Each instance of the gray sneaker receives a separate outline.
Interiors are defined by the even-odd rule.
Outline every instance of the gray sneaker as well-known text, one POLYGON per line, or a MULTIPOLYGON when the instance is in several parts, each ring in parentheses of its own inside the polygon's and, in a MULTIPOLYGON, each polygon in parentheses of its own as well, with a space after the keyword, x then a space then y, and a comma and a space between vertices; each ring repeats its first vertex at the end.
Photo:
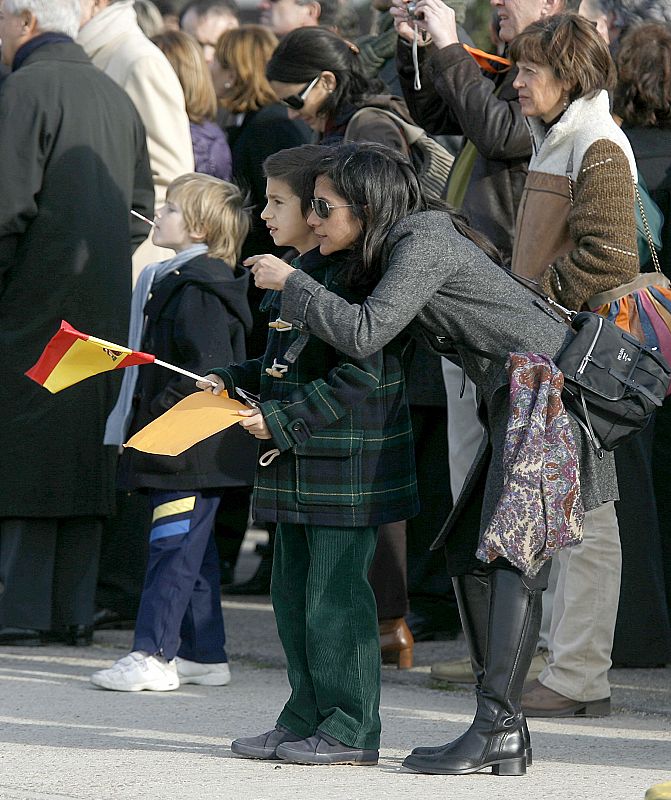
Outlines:
POLYGON ((276 752, 278 746, 286 742, 295 742, 300 741, 301 737, 295 734, 283 726, 278 724, 273 730, 254 737, 241 738, 234 740, 231 744, 231 751, 237 755, 248 758, 275 760, 279 759, 276 752))
POLYGON ((379 751, 351 747, 322 732, 318 731, 315 735, 297 742, 281 744, 277 749, 277 757, 283 760, 299 764, 322 765, 346 764, 351 765, 377 765, 379 757, 379 751))

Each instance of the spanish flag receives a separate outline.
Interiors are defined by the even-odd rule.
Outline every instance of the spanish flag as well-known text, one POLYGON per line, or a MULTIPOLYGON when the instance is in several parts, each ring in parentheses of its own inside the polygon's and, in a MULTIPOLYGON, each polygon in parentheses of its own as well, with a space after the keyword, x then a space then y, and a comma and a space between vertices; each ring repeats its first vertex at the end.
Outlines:
POLYGON ((58 331, 47 344, 37 363, 25 374, 51 392, 55 393, 85 379, 104 372, 154 362, 155 356, 126 348, 80 332, 63 320, 58 331))

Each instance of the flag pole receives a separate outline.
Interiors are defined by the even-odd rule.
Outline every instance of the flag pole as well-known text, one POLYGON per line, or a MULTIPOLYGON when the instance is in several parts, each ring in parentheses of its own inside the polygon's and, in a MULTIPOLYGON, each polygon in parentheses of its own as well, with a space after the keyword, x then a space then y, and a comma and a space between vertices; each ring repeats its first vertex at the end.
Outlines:
POLYGON ((162 366, 191 378, 197 381, 208 383, 215 387, 217 384, 204 377, 202 377, 186 370, 157 359, 155 359, 153 363, 157 365, 162 366))

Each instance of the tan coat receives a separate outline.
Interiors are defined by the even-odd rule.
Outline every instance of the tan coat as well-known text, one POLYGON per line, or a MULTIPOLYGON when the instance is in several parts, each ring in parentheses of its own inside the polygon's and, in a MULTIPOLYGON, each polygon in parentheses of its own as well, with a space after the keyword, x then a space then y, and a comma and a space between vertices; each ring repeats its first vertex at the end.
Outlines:
POLYGON ((556 124, 546 134, 536 120, 530 120, 534 152, 518 213, 512 264, 513 273, 538 281, 538 288, 568 308, 579 310, 594 295, 614 288, 633 279, 639 271, 634 204, 634 183, 637 173, 632 150, 626 138, 610 117, 607 92, 603 92, 595 98, 575 100, 556 124))
MULTIPOLYGON (((176 74, 162 52, 146 38, 138 26, 132 0, 119 0, 93 17, 80 31, 78 41, 95 64, 125 90, 133 101, 145 126, 157 207, 163 204, 167 186, 175 177, 194 170, 194 162, 189 122, 186 112, 183 91, 176 74)), ((136 251, 133 261, 134 279, 145 264, 172 257, 173 251, 156 247, 148 240, 136 251)))

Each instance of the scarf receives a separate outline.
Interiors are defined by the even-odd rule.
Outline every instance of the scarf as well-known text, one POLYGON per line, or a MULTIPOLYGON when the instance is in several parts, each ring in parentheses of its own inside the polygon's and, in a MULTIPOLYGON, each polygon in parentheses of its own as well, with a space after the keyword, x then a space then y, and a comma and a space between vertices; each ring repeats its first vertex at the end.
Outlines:
POLYGON ((56 32, 46 32, 31 39, 20 47, 15 54, 12 64, 12 71, 18 70, 30 55, 41 46, 49 44, 67 42, 72 44, 73 40, 70 36, 65 34, 56 32))
MULTIPOLYGON (((153 286, 168 274, 199 255, 207 253, 207 244, 195 244, 168 260, 147 265, 140 274, 132 296, 129 327, 128 347, 133 350, 139 350, 142 343, 144 320, 144 308, 153 286)), ((133 398, 139 372, 139 365, 125 368, 121 389, 116 403, 107 420, 103 444, 120 446, 125 442, 133 411, 133 398)))

